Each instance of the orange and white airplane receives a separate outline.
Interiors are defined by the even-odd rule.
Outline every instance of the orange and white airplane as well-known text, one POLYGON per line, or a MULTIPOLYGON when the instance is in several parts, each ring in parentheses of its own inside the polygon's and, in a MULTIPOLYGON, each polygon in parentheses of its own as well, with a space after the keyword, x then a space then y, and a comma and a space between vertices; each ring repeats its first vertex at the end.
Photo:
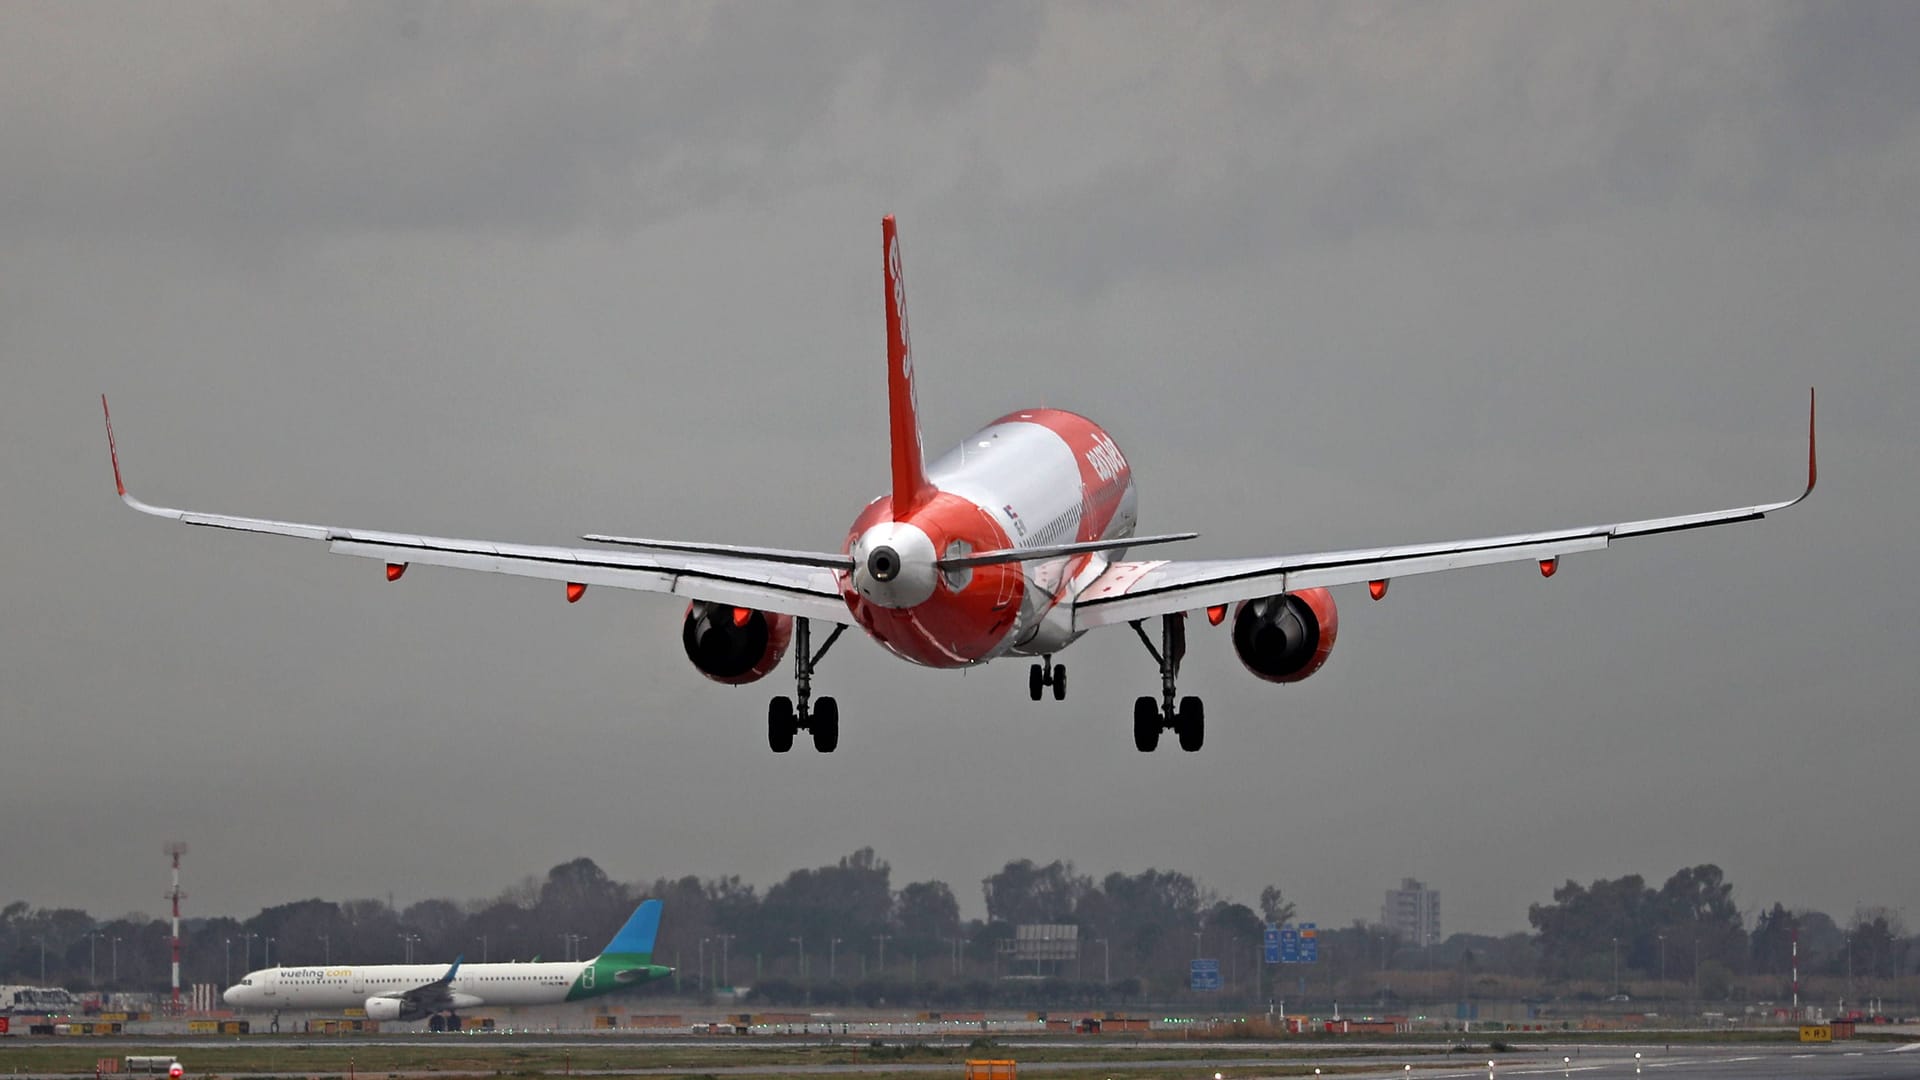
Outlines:
POLYGON ((832 752, 840 739, 835 698, 812 698, 814 669, 850 624, 899 657, 928 667, 963 668, 1007 656, 1038 657, 1030 668, 1029 696, 1064 698, 1067 670, 1052 657, 1091 629, 1124 624, 1133 628, 1159 668, 1160 694, 1136 699, 1132 735, 1139 751, 1153 751, 1163 731, 1175 731, 1183 751, 1197 751, 1205 738, 1201 699, 1176 695, 1188 613, 1201 612, 1216 627, 1230 618, 1232 646, 1249 672, 1272 683, 1298 682, 1323 667, 1336 640, 1339 616, 1329 587, 1364 583, 1377 601, 1393 578, 1498 563, 1531 563, 1550 578, 1565 555, 1602 549, 1621 539, 1755 520, 1806 499, 1818 478, 1810 395, 1807 489, 1793 500, 1695 514, 1452 542, 1224 560, 1128 560, 1126 550, 1190 539, 1195 533, 1137 536, 1138 500, 1129 462, 1112 437, 1085 417, 1052 408, 1021 409, 995 420, 929 465, 923 452, 899 242, 893 217, 882 219, 892 489, 859 512, 839 552, 813 552, 600 535, 582 537, 600 548, 555 547, 456 539, 250 518, 152 506, 127 493, 106 419, 116 485, 123 500, 137 511, 194 525, 323 541, 332 552, 381 560, 390 583, 416 563, 548 579, 564 583, 567 601, 578 601, 592 585, 686 596, 682 643, 695 668, 714 681, 738 685, 766 677, 792 649, 796 695, 772 697, 766 726, 771 749, 786 753, 799 730, 808 730, 817 751, 832 752), (816 650, 811 637, 815 622, 834 624, 816 650))

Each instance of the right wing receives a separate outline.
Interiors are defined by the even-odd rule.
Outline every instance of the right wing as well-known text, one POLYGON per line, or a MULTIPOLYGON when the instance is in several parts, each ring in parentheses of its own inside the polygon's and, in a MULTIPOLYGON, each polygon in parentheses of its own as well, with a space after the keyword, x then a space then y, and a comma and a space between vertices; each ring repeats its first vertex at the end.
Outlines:
POLYGON ((568 600, 577 600, 586 586, 595 585, 659 593, 837 623, 851 618, 839 586, 838 568, 851 569, 851 559, 843 554, 782 552, 705 545, 665 546, 653 554, 456 539, 235 516, 155 506, 129 495, 122 479, 104 394, 102 400, 116 487, 123 501, 137 511, 190 525, 325 541, 330 552, 385 561, 388 581, 397 580, 409 565, 416 563, 566 582, 568 600))
POLYGON ((1552 576, 1562 555, 1605 549, 1616 540, 1755 520, 1802 502, 1818 481, 1812 398, 1810 393, 1807 484, 1802 494, 1790 500, 1694 514, 1468 540, 1283 556, 1217 560, 1138 561, 1113 564, 1076 596, 1073 607, 1075 627, 1081 630, 1223 605, 1289 591, 1365 582, 1374 587, 1377 600, 1392 578, 1498 563, 1536 562, 1544 575, 1552 576))

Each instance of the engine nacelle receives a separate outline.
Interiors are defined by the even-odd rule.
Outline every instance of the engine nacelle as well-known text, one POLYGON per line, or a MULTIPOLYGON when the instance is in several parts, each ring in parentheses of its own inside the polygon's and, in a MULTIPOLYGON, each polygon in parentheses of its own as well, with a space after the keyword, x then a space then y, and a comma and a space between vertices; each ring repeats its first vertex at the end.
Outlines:
POLYGON ((375 996, 367 999, 364 1004, 365 1012, 368 1019, 378 1021, 412 1021, 420 1019, 427 1015, 426 1010, 399 997, 375 996))
POLYGON ((1338 627, 1337 607, 1326 588, 1315 588, 1242 602, 1235 612, 1232 632, 1234 647, 1243 665, 1260 679, 1278 683, 1292 683, 1307 678, 1324 665, 1334 645, 1338 627))
POLYGON ((755 681, 768 674, 782 660, 792 637, 793 621, 792 616, 696 600, 689 604, 683 626, 683 645, 690 660, 704 676, 719 683, 738 685, 755 681))

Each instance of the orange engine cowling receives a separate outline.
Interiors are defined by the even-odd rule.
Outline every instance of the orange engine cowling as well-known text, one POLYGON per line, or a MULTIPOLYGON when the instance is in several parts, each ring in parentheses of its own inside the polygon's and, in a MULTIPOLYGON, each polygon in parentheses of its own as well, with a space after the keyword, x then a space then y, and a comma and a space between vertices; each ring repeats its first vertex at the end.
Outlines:
POLYGON ((1275 683, 1292 683, 1307 678, 1324 665, 1334 645, 1338 627, 1337 606, 1326 588, 1315 588, 1242 602, 1235 611, 1232 633, 1235 650, 1244 667, 1260 678, 1275 683))
POLYGON ((792 616, 695 600, 688 606, 683 625, 683 645, 689 659, 704 676, 717 682, 736 685, 753 682, 767 675, 782 660, 792 637, 793 621, 792 616))

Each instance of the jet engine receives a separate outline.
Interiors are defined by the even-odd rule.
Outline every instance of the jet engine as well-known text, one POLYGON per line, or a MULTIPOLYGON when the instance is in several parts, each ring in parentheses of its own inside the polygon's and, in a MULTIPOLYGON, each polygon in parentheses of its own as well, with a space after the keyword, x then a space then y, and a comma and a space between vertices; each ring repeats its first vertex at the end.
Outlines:
POLYGON ((688 605, 683 627, 683 645, 690 660, 702 674, 717 682, 736 685, 756 681, 769 673, 783 658, 792 636, 793 622, 792 616, 696 600, 688 605))
POLYGON ((1337 637, 1338 621, 1336 604, 1326 588, 1315 588, 1242 602, 1235 613, 1232 634, 1235 650, 1243 665, 1258 678, 1275 683, 1294 683, 1314 674, 1326 661, 1337 637))
POLYGON ((427 1015, 426 1010, 400 997, 386 996, 375 996, 367 999, 364 1005, 367 1018, 376 1021, 400 1021, 404 1022, 417 1020, 427 1015))

